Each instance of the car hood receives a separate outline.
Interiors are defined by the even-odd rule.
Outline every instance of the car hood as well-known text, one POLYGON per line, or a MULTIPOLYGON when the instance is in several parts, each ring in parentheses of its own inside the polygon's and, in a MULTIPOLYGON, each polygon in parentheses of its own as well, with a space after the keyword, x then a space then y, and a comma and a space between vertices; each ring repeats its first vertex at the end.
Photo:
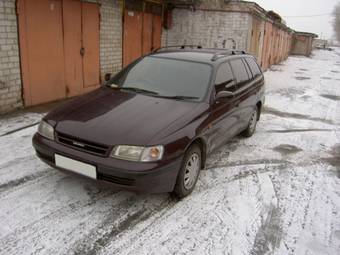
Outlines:
POLYGON ((76 99, 53 111, 45 117, 46 120, 55 125, 55 131, 86 140, 107 145, 115 145, 119 144, 130 145, 148 145, 152 138, 178 119, 194 110, 195 107, 198 103, 189 102, 160 98, 116 90, 104 87, 76 99))

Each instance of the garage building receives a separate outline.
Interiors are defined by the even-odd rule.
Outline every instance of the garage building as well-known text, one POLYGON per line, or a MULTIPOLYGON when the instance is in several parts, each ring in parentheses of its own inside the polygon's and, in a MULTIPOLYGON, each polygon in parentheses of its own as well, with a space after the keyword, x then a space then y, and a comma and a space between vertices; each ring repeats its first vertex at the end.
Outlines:
POLYGON ((213 47, 236 48, 248 51, 256 56, 264 69, 287 58, 290 51, 293 31, 285 25, 280 16, 272 12, 267 12, 255 3, 239 1, 204 1, 120 0, 1 0, 0 8, 0 114, 21 108, 69 98, 88 92, 99 87, 106 73, 116 73, 122 68, 137 58, 162 46, 178 44, 199 44, 205 47, 213 47))

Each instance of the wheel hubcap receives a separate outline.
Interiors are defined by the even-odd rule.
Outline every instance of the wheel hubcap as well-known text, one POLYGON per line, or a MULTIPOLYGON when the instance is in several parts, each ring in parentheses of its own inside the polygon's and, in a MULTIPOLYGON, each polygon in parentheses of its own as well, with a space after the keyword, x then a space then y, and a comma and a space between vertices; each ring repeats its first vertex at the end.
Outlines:
POLYGON ((188 190, 192 188, 195 183, 197 176, 199 172, 200 166, 200 159, 198 154, 194 152, 188 160, 185 167, 184 183, 184 187, 188 190))

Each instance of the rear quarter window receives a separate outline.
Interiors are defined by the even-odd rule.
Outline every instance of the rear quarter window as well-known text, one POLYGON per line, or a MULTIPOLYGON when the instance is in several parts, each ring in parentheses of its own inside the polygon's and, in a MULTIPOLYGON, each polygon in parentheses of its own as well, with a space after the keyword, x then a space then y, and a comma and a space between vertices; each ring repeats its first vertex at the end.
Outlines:
POLYGON ((245 58, 245 60, 248 64, 254 77, 260 76, 262 73, 258 65, 255 61, 254 59, 250 58, 245 58))

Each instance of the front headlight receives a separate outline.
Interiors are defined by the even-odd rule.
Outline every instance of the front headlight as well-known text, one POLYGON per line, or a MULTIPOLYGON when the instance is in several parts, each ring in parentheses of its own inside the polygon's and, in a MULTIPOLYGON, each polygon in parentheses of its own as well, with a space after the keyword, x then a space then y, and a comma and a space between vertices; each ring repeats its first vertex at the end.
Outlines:
POLYGON ((164 151, 164 147, 162 146, 153 146, 149 147, 135 146, 120 145, 115 147, 112 151, 110 156, 116 158, 132 161, 151 162, 157 161, 162 159, 164 151))
POLYGON ((38 129, 38 133, 42 136, 48 139, 53 140, 54 140, 54 128, 49 124, 45 121, 42 120, 39 125, 38 129))

